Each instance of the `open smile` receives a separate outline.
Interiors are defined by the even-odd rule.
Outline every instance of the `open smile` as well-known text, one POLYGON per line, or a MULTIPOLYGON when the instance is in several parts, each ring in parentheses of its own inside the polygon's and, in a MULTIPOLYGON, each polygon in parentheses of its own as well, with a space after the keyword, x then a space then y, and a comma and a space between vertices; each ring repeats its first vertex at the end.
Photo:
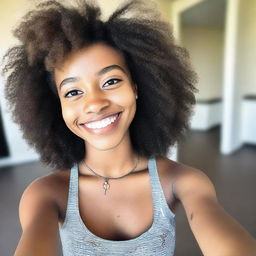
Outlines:
POLYGON ((118 125, 122 112, 121 112, 114 114, 106 117, 106 118, 99 120, 86 123, 80 125, 84 128, 89 132, 95 134, 102 134, 107 133, 111 131, 118 125))

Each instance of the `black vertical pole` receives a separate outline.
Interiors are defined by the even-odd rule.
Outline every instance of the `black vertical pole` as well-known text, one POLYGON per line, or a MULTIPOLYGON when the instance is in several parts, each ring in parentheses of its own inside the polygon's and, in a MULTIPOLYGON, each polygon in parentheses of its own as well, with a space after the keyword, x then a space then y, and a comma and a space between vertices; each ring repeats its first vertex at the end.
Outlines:
POLYGON ((2 118, 1 115, 1 108, 0 110, 0 159, 1 157, 5 157, 9 156, 9 152, 8 147, 6 140, 4 131, 2 118))

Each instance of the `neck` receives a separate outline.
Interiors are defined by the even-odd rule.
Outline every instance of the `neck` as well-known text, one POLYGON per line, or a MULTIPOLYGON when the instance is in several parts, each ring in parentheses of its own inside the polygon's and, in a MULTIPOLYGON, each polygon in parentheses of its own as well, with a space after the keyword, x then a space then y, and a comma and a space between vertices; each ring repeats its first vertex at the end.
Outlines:
MULTIPOLYGON (((86 155, 84 159, 85 163, 98 174, 105 177, 119 177, 126 174, 133 169, 138 160, 137 154, 133 151, 130 139, 126 139, 116 147, 105 151, 99 150, 95 148, 90 145, 86 145, 86 155)), ((80 173, 92 175, 92 174, 84 164, 82 163, 80 167, 80 173)))

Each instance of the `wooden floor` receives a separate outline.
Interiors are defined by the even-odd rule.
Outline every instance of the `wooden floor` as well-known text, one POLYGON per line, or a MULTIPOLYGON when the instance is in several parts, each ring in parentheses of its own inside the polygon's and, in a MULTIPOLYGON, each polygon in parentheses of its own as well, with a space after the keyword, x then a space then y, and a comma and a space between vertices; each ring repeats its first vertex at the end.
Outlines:
MULTIPOLYGON (((256 188, 256 147, 247 145, 233 154, 228 156, 224 156, 219 153, 219 127, 206 132, 188 132, 186 138, 179 144, 178 161, 197 168, 203 171, 210 177, 216 188, 218 197, 220 202, 227 211, 234 217, 256 238, 256 206, 255 202, 256 188)), ((6 256, 13 255, 21 233, 18 217, 18 204, 22 193, 25 188, 31 181, 40 176, 47 174, 51 171, 38 163, 30 163, 13 167, 0 168, 0 256, 6 256)), ((180 207, 176 213, 177 232, 176 251, 175 256, 198 256, 202 255, 190 230, 182 207, 180 207)))

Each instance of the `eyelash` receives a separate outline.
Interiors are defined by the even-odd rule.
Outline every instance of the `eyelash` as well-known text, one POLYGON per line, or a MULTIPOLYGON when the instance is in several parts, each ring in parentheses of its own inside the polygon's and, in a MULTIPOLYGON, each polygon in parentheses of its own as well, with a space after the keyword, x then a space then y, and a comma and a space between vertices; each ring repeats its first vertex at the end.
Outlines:
MULTIPOLYGON (((121 79, 113 78, 115 79, 110 79, 104 83, 102 87, 104 88, 109 86, 114 85, 122 81, 121 79), (107 83, 112 82, 114 81, 114 83, 112 83, 107 86, 105 86, 107 83)), ((69 91, 69 92, 65 94, 65 98, 69 98, 74 97, 83 93, 84 92, 82 92, 78 90, 73 90, 69 91), (76 95, 72 95, 75 91, 76 93, 76 95)))
POLYGON ((82 94, 82 92, 78 90, 73 90, 69 91, 69 92, 65 94, 65 98, 69 98, 82 94), (73 92, 74 94, 74 92, 78 93, 76 95, 72 95, 73 92))
POLYGON ((114 78, 112 79, 110 79, 104 83, 102 87, 106 87, 104 85, 110 82, 111 81, 116 81, 108 86, 110 86, 118 83, 123 80, 115 78, 114 78))

